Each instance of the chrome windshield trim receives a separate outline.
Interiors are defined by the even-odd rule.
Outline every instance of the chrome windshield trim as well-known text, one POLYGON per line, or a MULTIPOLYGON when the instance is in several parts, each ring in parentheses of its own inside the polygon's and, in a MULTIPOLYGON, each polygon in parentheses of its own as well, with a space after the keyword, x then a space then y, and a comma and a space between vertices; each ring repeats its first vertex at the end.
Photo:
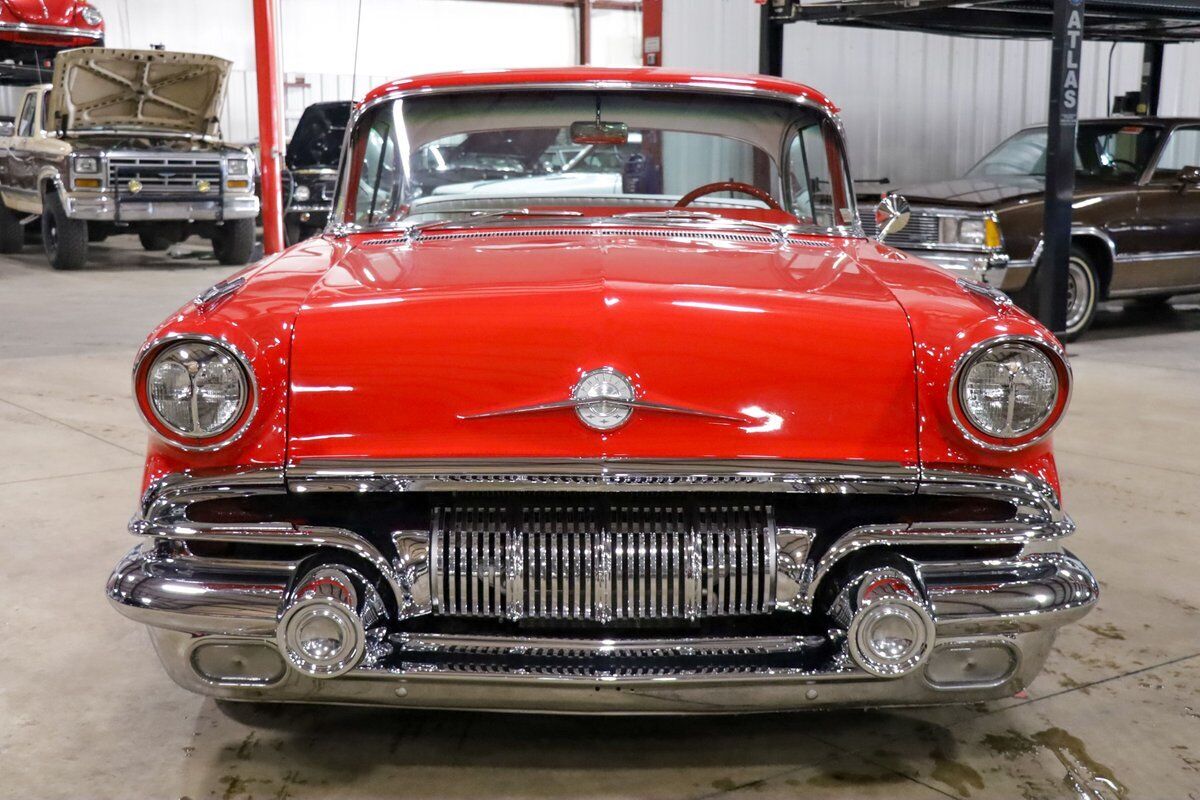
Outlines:
MULTIPOLYGON (((400 89, 386 93, 360 105, 353 110, 347 125, 337 172, 338 184, 333 203, 334 211, 340 207, 344 191, 346 161, 355 128, 362 115, 381 104, 409 97, 445 94, 514 91, 546 91, 551 90, 574 91, 630 91, 634 90, 691 92, 699 94, 721 94, 773 100, 803 107, 814 111, 832 122, 842 140, 841 151, 849 174, 849 161, 845 153, 845 129, 839 116, 827 106, 808 97, 751 86, 716 82, 635 82, 597 78, 589 81, 510 83, 400 89)), ((848 201, 853 205, 851 217, 853 225, 822 228, 816 226, 800 228, 805 234, 867 238, 859 221, 856 196, 852 190, 848 192, 848 201)), ((333 219, 332 213, 324 233, 343 238, 350 233, 398 230, 396 222, 375 226, 360 226, 333 219)))

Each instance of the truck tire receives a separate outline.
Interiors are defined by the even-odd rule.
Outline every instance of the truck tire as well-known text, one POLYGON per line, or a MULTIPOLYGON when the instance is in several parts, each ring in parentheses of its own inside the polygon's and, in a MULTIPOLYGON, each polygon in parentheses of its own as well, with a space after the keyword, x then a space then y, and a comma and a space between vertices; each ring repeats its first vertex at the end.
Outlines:
POLYGON ((50 192, 44 198, 41 223, 44 247, 51 266, 58 270, 69 270, 81 268, 86 264, 88 248, 88 226, 85 220, 70 219, 67 215, 56 192, 50 192))
POLYGON ((25 231, 17 216, 9 209, 0 202, 0 253, 7 254, 19 253, 24 248, 25 231))
POLYGON ((224 265, 243 265, 251 262, 255 241, 255 224, 252 218, 229 220, 215 230, 212 238, 213 250, 219 262, 224 265))

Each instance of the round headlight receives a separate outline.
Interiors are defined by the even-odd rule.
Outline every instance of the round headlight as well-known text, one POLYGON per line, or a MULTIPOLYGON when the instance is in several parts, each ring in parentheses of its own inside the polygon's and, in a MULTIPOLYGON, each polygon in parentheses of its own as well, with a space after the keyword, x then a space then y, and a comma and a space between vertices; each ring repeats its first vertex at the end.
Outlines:
POLYGON ((971 356, 960 368, 958 380, 958 400, 967 421, 985 435, 999 439, 1018 439, 1039 431, 1058 407, 1060 388, 1059 372, 1049 355, 1041 348, 1029 342, 1018 341, 996 343, 971 356))
POLYGON ((88 5, 83 7, 80 12, 82 19, 87 25, 94 26, 100 25, 104 18, 99 10, 92 6, 88 5))
POLYGON ((241 417, 249 399, 249 383, 245 370, 236 356, 224 347, 208 342, 188 340, 166 346, 153 360, 146 372, 146 401, 156 420, 172 432, 186 438, 203 439, 218 436, 230 430, 241 417))
POLYGON ((295 185, 293 192, 293 199, 299 202, 305 202, 309 200, 311 196, 311 191, 309 187, 303 184, 295 185))

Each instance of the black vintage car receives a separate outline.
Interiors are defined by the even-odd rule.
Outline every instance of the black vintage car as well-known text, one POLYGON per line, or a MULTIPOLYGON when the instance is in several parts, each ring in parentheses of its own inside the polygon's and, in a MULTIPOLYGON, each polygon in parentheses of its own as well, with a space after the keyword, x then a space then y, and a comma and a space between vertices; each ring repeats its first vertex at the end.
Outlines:
POLYGON ((286 242, 290 245, 307 238, 324 229, 333 203, 339 157, 352 106, 348 100, 313 104, 306 108, 287 147, 283 180, 283 194, 285 203, 284 224, 286 242))

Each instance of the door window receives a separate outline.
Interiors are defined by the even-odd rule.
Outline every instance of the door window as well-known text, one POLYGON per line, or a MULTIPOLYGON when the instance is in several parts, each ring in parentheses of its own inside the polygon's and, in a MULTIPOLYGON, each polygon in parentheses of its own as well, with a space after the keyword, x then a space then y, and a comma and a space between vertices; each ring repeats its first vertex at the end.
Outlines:
POLYGON ((1171 177, 1178 174, 1183 168, 1191 166, 1200 166, 1200 128, 1184 128, 1176 130, 1172 133, 1162 153, 1155 171, 1156 177, 1171 177))
POLYGON ((16 131, 18 137, 28 137, 32 135, 34 118, 36 106, 35 104, 36 98, 36 94, 31 94, 26 96, 21 110, 16 131))

